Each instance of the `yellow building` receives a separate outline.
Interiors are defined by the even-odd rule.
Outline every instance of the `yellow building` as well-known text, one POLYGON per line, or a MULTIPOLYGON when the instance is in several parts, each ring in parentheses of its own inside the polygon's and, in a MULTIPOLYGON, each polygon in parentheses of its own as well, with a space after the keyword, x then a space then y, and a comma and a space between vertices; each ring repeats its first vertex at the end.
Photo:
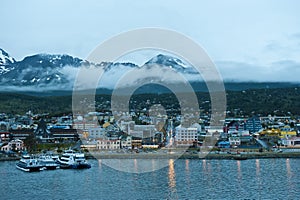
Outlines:
POLYGON ((289 126, 284 126, 284 127, 280 129, 280 138, 289 138, 295 136, 297 136, 297 132, 292 128, 289 126))
POLYGON ((284 126, 283 128, 279 129, 270 129, 264 130, 261 132, 260 133, 261 136, 266 136, 273 137, 277 136, 281 138, 289 138, 295 136, 297 136, 297 132, 292 128, 289 126, 284 126))
POLYGON ((109 122, 107 122, 103 124, 103 128, 106 128, 111 125, 109 122))
POLYGON ((280 129, 269 129, 265 130, 264 129, 261 133, 260 131, 260 135, 267 136, 280 136, 280 129))

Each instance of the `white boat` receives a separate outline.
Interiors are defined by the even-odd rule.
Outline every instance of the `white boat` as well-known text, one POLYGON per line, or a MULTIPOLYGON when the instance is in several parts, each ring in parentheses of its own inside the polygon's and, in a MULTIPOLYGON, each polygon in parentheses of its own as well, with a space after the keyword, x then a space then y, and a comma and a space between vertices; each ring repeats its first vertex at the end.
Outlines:
POLYGON ((87 162, 85 158, 84 153, 79 153, 71 151, 73 150, 68 150, 67 152, 66 150, 58 160, 58 162, 60 166, 61 169, 82 169, 91 168, 91 165, 87 162))
POLYGON ((41 164, 39 163, 38 159, 30 157, 29 155, 23 155, 20 160, 16 163, 16 168, 17 168, 24 171, 28 172, 39 171, 43 170, 43 168, 41 164))
POLYGON ((52 151, 47 151, 44 155, 50 156, 55 162, 59 157, 56 153, 55 155, 52 151))
POLYGON ((55 161, 57 161, 59 157, 58 155, 51 155, 52 159, 55 161))
POLYGON ((47 155, 42 155, 40 156, 39 156, 38 160, 44 169, 51 170, 57 169, 59 166, 58 162, 57 164, 56 161, 51 157, 53 156, 47 155))

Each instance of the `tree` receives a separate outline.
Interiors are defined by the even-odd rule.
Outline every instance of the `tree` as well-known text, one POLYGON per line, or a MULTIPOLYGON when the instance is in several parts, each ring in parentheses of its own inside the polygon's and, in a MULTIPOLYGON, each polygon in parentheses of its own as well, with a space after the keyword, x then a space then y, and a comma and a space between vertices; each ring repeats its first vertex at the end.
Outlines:
POLYGON ((37 139, 36 139, 34 134, 33 133, 29 135, 24 141, 24 143, 28 151, 28 152, 32 152, 36 151, 37 139))

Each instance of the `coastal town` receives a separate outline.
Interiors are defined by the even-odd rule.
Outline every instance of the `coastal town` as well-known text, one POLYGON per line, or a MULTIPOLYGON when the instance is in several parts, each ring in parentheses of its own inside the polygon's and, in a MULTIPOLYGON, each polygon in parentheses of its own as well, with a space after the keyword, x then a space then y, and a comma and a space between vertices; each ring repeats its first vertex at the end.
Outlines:
POLYGON ((295 200, 300 198, 300 0, 272 1, 246 0, 242 1, 168 0, 163 1, 113 0, 65 1, 53 0, 2 1, 1 1, 0 61, 0 200, 87 200, 91 199, 110 200, 295 200))
POLYGON ((285 152, 291 154, 300 152, 300 119, 290 116, 271 116, 233 117, 225 119, 223 128, 219 129, 214 129, 209 126, 209 116, 203 115, 199 117, 198 121, 187 127, 183 126, 180 122, 181 115, 171 117, 166 115, 148 116, 147 112, 139 113, 128 113, 120 120, 116 121, 111 112, 92 112, 82 115, 67 115, 52 117, 47 113, 41 114, 34 114, 29 110, 25 115, 10 115, 3 113, 0 116, 0 136, 1 152, 0 157, 3 159, 18 157, 25 152, 30 153, 41 153, 50 151, 59 154, 68 149, 72 149, 77 151, 92 152, 96 152, 106 154, 118 154, 122 155, 131 154, 140 154, 162 152, 170 152, 166 150, 182 150, 197 155, 202 152, 205 141, 209 141, 212 138, 216 139, 213 144, 215 144, 208 147, 212 154, 254 154, 268 152, 279 154, 285 152))

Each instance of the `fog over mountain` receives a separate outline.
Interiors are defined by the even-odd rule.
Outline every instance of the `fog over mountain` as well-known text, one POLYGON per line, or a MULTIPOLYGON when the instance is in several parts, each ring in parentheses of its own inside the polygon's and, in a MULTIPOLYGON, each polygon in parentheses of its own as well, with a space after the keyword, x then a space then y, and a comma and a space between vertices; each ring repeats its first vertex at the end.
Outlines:
MULTIPOLYGON (((91 76, 95 72, 101 72, 102 75, 97 85, 88 85, 89 78, 88 76, 81 80, 82 84, 82 89, 97 88, 113 89, 121 79, 123 86, 118 85, 118 87, 130 87, 137 84, 142 86, 144 80, 157 76, 165 83, 170 84, 175 84, 179 81, 185 80, 191 83, 194 87, 198 87, 201 90, 206 87, 201 76, 191 65, 177 58, 168 55, 158 54, 140 66, 129 62, 117 62, 113 63, 109 62, 95 63, 91 63, 85 60, 67 55, 38 54, 25 57, 22 61, 17 61, 4 50, 0 48, 0 91, 38 91, 61 90, 73 90, 73 86, 78 74, 83 69, 90 69, 91 76)), ((268 87, 267 83, 265 85, 259 87, 268 87)), ((234 79, 228 82, 237 82, 234 79)), ((228 86, 231 84, 225 84, 228 86)))
MULTIPOLYGON (((94 70, 101 71, 103 74, 97 87, 112 89, 117 81, 133 69, 139 70, 143 69, 145 74, 154 69, 153 65, 159 65, 161 68, 156 73, 164 77, 166 82, 170 81, 177 82, 173 78, 168 76, 168 69, 172 69, 172 71, 185 75, 190 75, 189 81, 192 76, 200 76, 192 67, 185 64, 179 59, 160 54, 146 62, 143 66, 139 66, 132 63, 123 63, 115 62, 117 63, 104 62, 95 64, 84 60, 67 55, 38 54, 25 57, 22 61, 17 61, 1 48, 0 50, 1 54, 0 59, 0 76, 1 90, 72 90, 73 88, 74 81, 82 68, 90 68, 92 73, 94 70)), ((81 81, 88 82, 88 76, 87 79, 81 81)), ((85 90, 89 88, 81 88, 85 90)))

